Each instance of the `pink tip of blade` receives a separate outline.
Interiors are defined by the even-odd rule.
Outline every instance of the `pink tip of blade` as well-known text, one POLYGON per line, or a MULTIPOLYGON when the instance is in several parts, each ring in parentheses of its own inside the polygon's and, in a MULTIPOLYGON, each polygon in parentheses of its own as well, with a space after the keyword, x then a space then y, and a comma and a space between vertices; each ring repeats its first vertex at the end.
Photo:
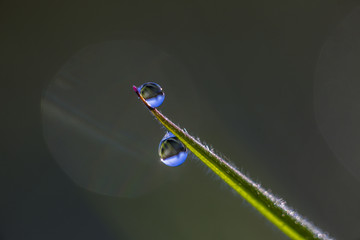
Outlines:
POLYGON ((140 97, 138 89, 135 85, 133 85, 133 89, 136 94, 140 97))
POLYGON ((133 90, 136 92, 138 92, 138 90, 136 86, 134 84, 133 86, 133 90))

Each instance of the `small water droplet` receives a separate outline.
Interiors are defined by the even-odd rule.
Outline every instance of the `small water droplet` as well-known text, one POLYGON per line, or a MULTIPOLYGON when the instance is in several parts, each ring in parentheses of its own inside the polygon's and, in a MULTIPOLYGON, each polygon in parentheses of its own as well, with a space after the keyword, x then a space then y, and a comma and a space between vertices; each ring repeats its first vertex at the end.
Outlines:
POLYGON ((153 108, 159 107, 163 102, 165 97, 165 95, 161 87, 161 86, 156 83, 152 82, 147 82, 149 83, 145 83, 139 87, 138 86, 138 91, 140 95, 144 98, 149 106, 153 108))
POLYGON ((175 136, 171 132, 167 132, 161 141, 159 145, 159 155, 161 160, 164 164, 168 166, 175 167, 181 165, 186 160, 188 153, 186 148, 182 142, 175 136))

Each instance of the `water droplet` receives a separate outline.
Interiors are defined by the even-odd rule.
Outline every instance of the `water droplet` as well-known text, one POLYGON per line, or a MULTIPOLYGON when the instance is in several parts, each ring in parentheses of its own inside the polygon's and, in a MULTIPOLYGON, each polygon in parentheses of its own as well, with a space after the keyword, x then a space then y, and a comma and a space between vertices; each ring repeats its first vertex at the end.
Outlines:
POLYGON ((148 82, 138 87, 138 91, 140 95, 144 98, 149 106, 153 108, 159 107, 163 102, 165 97, 165 95, 161 87, 161 86, 156 83, 152 82, 148 82))
POLYGON ((188 153, 186 148, 182 142, 175 136, 170 132, 167 132, 161 141, 159 145, 159 155, 163 163, 168 166, 175 167, 181 165, 186 160, 188 153))

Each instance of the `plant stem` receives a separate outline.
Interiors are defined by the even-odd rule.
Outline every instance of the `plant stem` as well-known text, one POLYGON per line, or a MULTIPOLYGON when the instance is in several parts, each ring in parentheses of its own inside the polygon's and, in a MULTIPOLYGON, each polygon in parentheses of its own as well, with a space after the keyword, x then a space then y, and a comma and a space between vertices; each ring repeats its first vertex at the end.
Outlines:
POLYGON ((161 124, 167 128, 171 132, 192 152, 203 162, 256 209, 283 232, 292 239, 331 239, 329 236, 314 226, 286 205, 284 201, 274 196, 269 192, 253 181, 234 167, 186 132, 171 121, 155 108, 150 107, 138 92, 136 87, 134 86, 135 91, 139 97, 161 124))

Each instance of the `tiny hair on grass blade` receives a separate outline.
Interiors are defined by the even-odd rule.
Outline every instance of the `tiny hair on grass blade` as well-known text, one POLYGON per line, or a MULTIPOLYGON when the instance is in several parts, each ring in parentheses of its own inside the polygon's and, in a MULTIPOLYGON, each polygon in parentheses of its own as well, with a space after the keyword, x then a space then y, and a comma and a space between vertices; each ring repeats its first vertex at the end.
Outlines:
POLYGON ((320 239, 327 240, 333 239, 312 224, 292 209, 286 205, 284 201, 276 197, 268 191, 263 188, 233 166, 231 164, 220 157, 204 145, 175 124, 155 108, 151 107, 140 93, 137 87, 133 85, 133 89, 142 102, 147 106, 149 110, 165 128, 171 132, 195 155, 216 174, 256 209, 266 218, 282 231, 285 234, 292 239, 320 239))

